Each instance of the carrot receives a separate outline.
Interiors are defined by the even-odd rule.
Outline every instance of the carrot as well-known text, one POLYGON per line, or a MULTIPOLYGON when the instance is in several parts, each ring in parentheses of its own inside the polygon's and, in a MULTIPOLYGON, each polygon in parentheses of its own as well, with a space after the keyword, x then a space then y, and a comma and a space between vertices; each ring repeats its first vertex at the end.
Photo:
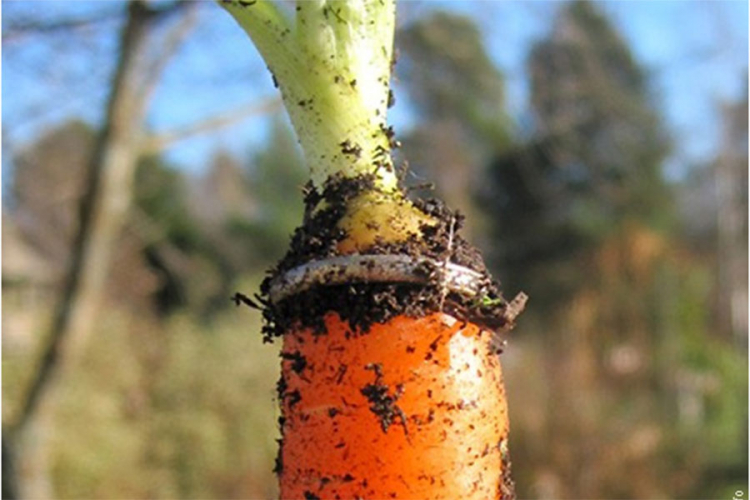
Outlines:
POLYGON ((326 334, 320 335, 306 329, 289 332, 283 339, 281 391, 283 437, 278 468, 282 498, 361 498, 470 499, 511 498, 513 490, 507 453, 508 417, 500 364, 490 345, 490 332, 438 312, 421 318, 396 317, 384 324, 373 325, 367 334, 358 335, 334 312, 325 317, 326 334))
POLYGON ((395 10, 394 0, 298 0, 294 20, 267 0, 220 0, 251 38, 274 76, 311 171, 311 180, 306 189, 306 213, 303 225, 296 230, 289 251, 261 287, 265 340, 282 339, 282 371, 279 386, 281 440, 276 466, 282 499, 346 498, 483 499, 514 498, 507 444, 508 428, 507 406, 500 365, 492 342, 493 330, 510 328, 525 302, 524 294, 506 303, 490 278, 477 251, 459 236, 460 218, 436 202, 409 202, 401 188, 391 156, 393 130, 386 126, 395 10))
MULTIPOLYGON (((498 353, 487 321, 494 317, 497 326, 510 327, 525 303, 524 294, 509 303, 499 299, 500 306, 473 305, 459 295, 471 292, 472 279, 481 284, 485 274, 433 258, 427 241, 416 244, 422 255, 390 255, 376 244, 368 245, 369 237, 351 236, 329 243, 340 252, 342 241, 364 253, 323 258, 319 257, 291 269, 289 263, 301 258, 295 252, 306 247, 306 239, 315 240, 329 214, 322 212, 297 232, 289 255, 265 283, 267 334, 282 337, 282 369, 278 389, 282 412, 280 449, 276 468, 280 483, 281 498, 323 498, 508 499, 514 497, 508 450, 508 412, 498 353), (438 281, 420 281, 419 275, 432 265, 438 281)), ((446 222, 433 213, 431 237, 446 240, 446 222)), ((467 243, 451 232, 451 245, 465 252, 467 243)), ((330 210, 336 211, 336 196, 326 200, 330 210)), ((388 223, 384 221, 371 227, 374 232, 388 223)))

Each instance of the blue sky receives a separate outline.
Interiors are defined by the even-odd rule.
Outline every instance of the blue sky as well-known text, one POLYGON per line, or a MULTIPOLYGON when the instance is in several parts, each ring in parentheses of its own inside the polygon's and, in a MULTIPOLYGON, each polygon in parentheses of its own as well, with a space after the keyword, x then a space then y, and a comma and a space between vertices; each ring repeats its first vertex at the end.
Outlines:
MULTIPOLYGON (((613 21, 652 76, 655 103, 660 107, 675 140, 675 154, 668 164, 668 174, 679 178, 691 164, 709 161, 720 140, 719 105, 738 99, 746 90, 743 78, 747 71, 748 51, 748 1, 604 1, 599 4, 613 21)), ((29 142, 39 131, 74 116, 95 124, 102 118, 104 100, 120 23, 112 20, 98 29, 80 32, 76 37, 51 36, 43 43, 20 41, 3 44, 3 96, 4 146, 16 149, 29 142)), ((199 25, 169 66, 158 89, 148 117, 148 127, 157 131, 173 129, 276 93, 263 64, 249 40, 229 16, 213 4, 201 8, 199 25)), ((480 27, 493 60, 506 76, 508 108, 515 122, 518 133, 522 135, 528 116, 525 62, 530 46, 548 31, 560 2, 486 1, 451 2, 402 2, 398 22, 404 22, 430 9, 456 10, 474 18, 480 27)), ((244 156, 263 141, 267 132, 268 116, 254 118, 225 130, 179 143, 166 153, 172 162, 199 173, 217 148, 224 148, 244 156)), ((25 2, 3 1, 4 21, 17 15, 51 20, 63 16, 79 16, 119 8, 115 2, 25 2)), ((413 121, 405 94, 396 88, 397 104, 390 115, 397 132, 406 130, 413 121)), ((7 173, 7 154, 2 169, 7 173)))
POLYGON ((660 1, 639 3, 637 9, 632 9, 633 3, 620 1, 607 4, 607 11, 615 21, 639 58, 653 74, 656 99, 666 116, 679 147, 677 156, 672 163, 679 169, 681 163, 709 159, 720 139, 721 127, 719 112, 720 105, 736 100, 747 91, 746 83, 740 76, 747 73, 748 53, 748 1, 718 2, 708 1, 676 2, 660 1))

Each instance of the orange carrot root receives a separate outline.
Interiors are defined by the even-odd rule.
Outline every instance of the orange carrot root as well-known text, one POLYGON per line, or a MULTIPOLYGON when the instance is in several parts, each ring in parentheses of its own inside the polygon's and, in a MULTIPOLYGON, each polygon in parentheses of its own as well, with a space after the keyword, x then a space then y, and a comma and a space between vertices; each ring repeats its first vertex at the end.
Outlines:
POLYGON ((372 498, 437 499, 505 499, 514 497, 507 453, 508 413, 499 360, 490 347, 491 333, 439 312, 417 319, 399 316, 383 324, 374 324, 368 333, 354 333, 335 312, 325 316, 326 334, 316 334, 306 329, 286 333, 283 343, 282 377, 279 384, 282 412, 282 438, 278 467, 282 499, 372 498))

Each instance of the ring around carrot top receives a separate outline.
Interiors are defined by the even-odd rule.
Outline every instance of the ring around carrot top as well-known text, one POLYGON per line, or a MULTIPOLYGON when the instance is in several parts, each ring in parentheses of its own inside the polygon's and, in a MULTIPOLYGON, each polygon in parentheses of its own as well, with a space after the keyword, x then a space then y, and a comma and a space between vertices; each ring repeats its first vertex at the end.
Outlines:
MULTIPOLYGON (((510 329, 525 303, 525 294, 507 303, 489 275, 478 251, 460 236, 462 218, 436 200, 411 201, 405 197, 392 161, 393 131, 386 124, 395 13, 394 0, 299 0, 292 17, 272 2, 261 0, 220 0, 223 5, 251 37, 277 83, 312 174, 306 189, 304 223, 295 231, 288 252, 269 274, 256 298, 264 314, 264 340, 282 339, 281 376, 278 385, 281 439, 276 466, 282 498, 358 498, 481 499, 514 497, 507 443, 508 431, 507 406, 494 334, 510 329), (474 281, 469 293, 446 278, 457 268, 474 281), (408 276, 386 269, 365 268, 395 261, 408 276), (347 255, 384 256, 361 262, 340 257, 347 255), (310 269, 339 275, 304 276, 310 269), (299 289, 283 289, 296 283, 299 289)), ((256 302, 238 293, 237 301, 256 302)))

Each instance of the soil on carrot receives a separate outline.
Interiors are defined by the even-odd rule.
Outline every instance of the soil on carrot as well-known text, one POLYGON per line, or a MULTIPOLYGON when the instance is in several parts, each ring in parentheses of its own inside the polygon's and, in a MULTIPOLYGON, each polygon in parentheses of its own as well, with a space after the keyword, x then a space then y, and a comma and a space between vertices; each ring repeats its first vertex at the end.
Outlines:
POLYGON ((365 396, 371 404, 370 409, 376 416, 379 420, 383 432, 387 432, 389 427, 398 416, 408 437, 408 432, 405 415, 396 403, 403 392, 403 385, 397 386, 393 394, 389 394, 389 386, 382 382, 382 364, 373 364, 365 367, 366 370, 372 370, 375 374, 375 382, 367 385, 361 389, 361 394, 365 396))
POLYGON ((385 283, 361 283, 338 286, 320 286, 273 304, 268 296, 273 278, 295 267, 314 260, 340 255, 336 245, 347 236, 337 225, 346 212, 347 203, 361 193, 374 190, 374 176, 364 176, 354 179, 335 177, 328 180, 321 193, 309 185, 305 189, 305 213, 303 224, 294 232, 288 253, 269 273, 261 286, 261 292, 257 299, 263 306, 264 325, 263 329, 264 341, 270 342, 296 326, 308 327, 320 334, 325 332, 323 317, 327 312, 336 311, 350 326, 353 334, 366 334, 373 323, 383 323, 396 316, 420 317, 441 310, 461 319, 479 324, 493 330, 507 329, 512 326, 513 319, 506 311, 507 302, 503 299, 497 282, 491 279, 479 251, 460 236, 463 215, 449 209, 441 201, 434 199, 412 201, 419 210, 434 220, 435 224, 421 226, 421 237, 413 236, 397 244, 378 242, 366 250, 367 254, 394 254, 429 257, 438 262, 450 262, 475 270, 484 276, 483 295, 487 302, 470 299, 445 290, 439 281, 438 269, 426 269, 428 283, 424 285, 385 283))
POLYGON ((500 489, 498 496, 499 500, 512 500, 516 498, 515 489, 515 484, 512 478, 512 473, 511 468, 512 466, 508 449, 508 441, 506 437, 497 444, 501 454, 502 468, 502 474, 499 487, 500 489))

